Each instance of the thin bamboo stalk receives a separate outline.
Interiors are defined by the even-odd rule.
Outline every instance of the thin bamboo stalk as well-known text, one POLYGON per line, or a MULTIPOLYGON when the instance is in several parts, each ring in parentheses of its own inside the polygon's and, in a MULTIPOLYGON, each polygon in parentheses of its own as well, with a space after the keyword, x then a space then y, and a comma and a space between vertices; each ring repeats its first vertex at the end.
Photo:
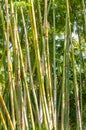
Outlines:
POLYGON ((80 34, 78 33, 79 42, 79 46, 80 56, 80 86, 79 90, 80 94, 80 104, 81 116, 81 120, 82 118, 82 89, 83 85, 82 78, 82 74, 81 76, 83 66, 82 65, 82 56, 81 45, 80 34))
POLYGON ((66 70, 65 65, 66 67, 66 59, 65 61, 66 57, 66 40, 65 38, 64 45, 64 55, 63 68, 63 77, 62 90, 62 103, 61 116, 61 130, 65 130, 65 105, 66 101, 65 96, 66 96, 65 93, 66 82, 65 84, 66 79, 65 74, 66 70))
POLYGON ((85 34, 86 32, 86 11, 85 2, 86 1, 82 0, 83 12, 84 16, 85 28, 85 34))
POLYGON ((7 23, 7 31, 5 25, 4 20, 3 11, 1 10, 1 6, 0 8, 1 12, 1 16, 3 27, 3 29, 5 37, 7 44, 7 51, 8 65, 8 75, 9 79, 10 93, 11 105, 12 119, 14 126, 15 124, 15 120, 14 107, 13 94, 12 81, 12 74, 11 76, 12 72, 12 67, 10 57, 9 43, 9 18, 8 14, 9 16, 8 11, 8 1, 5 1, 6 5, 6 9, 7 23), (6 30, 7 32, 4 31, 6 30))
POLYGON ((3 125, 4 130, 7 130, 6 122, 5 122, 1 109, 0 111, 0 118, 3 125))
POLYGON ((49 1, 45 0, 44 1, 44 31, 45 37, 44 35, 45 45, 46 55, 47 67, 47 71, 46 75, 47 77, 47 86, 49 90, 48 89, 49 93, 48 96, 49 94, 49 107, 50 117, 51 127, 52 129, 52 123, 55 130, 56 126, 55 121, 54 109, 53 100, 52 87, 51 78, 50 63, 49 49, 49 45, 48 32, 48 23, 47 16, 48 18, 47 14, 48 16, 47 3, 49 1), (53 116, 53 120, 52 118, 53 116))
POLYGON ((11 8, 12 20, 11 18, 12 21, 10 23, 10 28, 12 43, 13 47, 13 51, 14 55, 13 54, 14 58, 14 61, 16 61, 14 64, 14 68, 15 82, 15 86, 13 87, 14 91, 15 104, 16 116, 17 121, 16 125, 18 129, 22 129, 23 130, 25 126, 24 121, 23 110, 23 106, 24 108, 22 101, 23 103, 22 99, 23 101, 22 97, 23 98, 22 96, 21 83, 20 67, 19 53, 18 52, 17 40, 16 36, 17 38, 16 29, 15 21, 14 18, 15 20, 14 14, 15 16, 13 4, 11 0, 11 8))
POLYGON ((24 29, 25 35, 26 44, 27 58, 28 62, 27 60, 29 67, 30 77, 31 85, 33 93, 35 104, 37 113, 39 128, 40 126, 40 124, 39 111, 37 97, 35 91, 33 78, 31 65, 30 58, 30 53, 28 43, 29 43, 28 40, 27 32, 25 22, 23 10, 21 7, 21 12, 22 16, 24 29))
MULTIPOLYGON (((27 99, 29 111, 30 111, 30 114, 32 125, 33 130, 35 130, 35 126, 34 122, 33 113, 32 109, 30 96, 28 86, 26 79, 26 76, 24 64, 22 50, 21 49, 19 36, 18 29, 17 31, 17 35, 18 47, 20 60, 22 68, 22 70, 24 81, 26 92, 27 99)), ((15 18, 15 21, 17 27, 17 23, 16 22, 17 22, 15 18)))
MULTIPOLYGON (((48 117, 47 118, 50 125, 49 119, 50 121, 49 114, 47 104, 45 94, 44 85, 43 81, 42 72, 40 61, 40 57, 38 43, 38 37, 36 25, 35 17, 34 8, 33 2, 34 1, 30 0, 30 2, 32 6, 30 8, 29 6, 30 13, 30 17, 32 30, 33 32, 34 46, 36 58, 37 65, 37 69, 39 82, 41 92, 40 93, 42 99, 42 103, 43 103, 45 107, 44 107, 46 111, 46 114, 44 114, 48 117)), ((46 128, 48 128, 47 125, 46 128)))
POLYGON ((54 113, 55 123, 55 127, 54 125, 55 129, 56 130, 57 128, 57 112, 56 108, 57 104, 57 102, 56 104, 57 100, 56 97, 57 99, 57 94, 56 81, 56 51, 55 46, 56 48, 55 35, 56 30, 55 25, 56 27, 55 23, 56 25, 55 20, 55 10, 54 3, 55 5, 55 0, 53 0, 53 29, 54 27, 53 36, 53 61, 54 67, 53 68, 54 76, 53 80, 54 78, 54 88, 53 93, 54 97, 53 95, 54 105, 54 113))
POLYGON ((82 130, 82 123, 81 118, 80 107, 79 100, 78 87, 77 79, 76 72, 76 68, 75 64, 74 60, 75 62, 74 52, 72 40, 71 30, 70 19, 69 6, 69 2, 70 1, 66 0, 67 12, 67 16, 69 29, 70 39, 71 48, 72 58, 73 69, 74 79, 74 84, 75 88, 74 86, 75 92, 75 97, 76 107, 77 121, 77 128, 78 130, 82 130))
MULTIPOLYGON (((78 19, 76 17, 77 25, 77 29, 78 37, 79 45, 80 57, 79 55, 80 59, 80 86, 79 91, 80 99, 80 103, 81 117, 82 120, 82 112, 83 108, 82 99, 82 90, 83 86, 82 75, 83 69, 85 72, 85 68, 82 54, 82 48, 81 50, 82 46, 81 41, 80 31, 78 27, 78 19)), ((86 74, 84 74, 85 78, 86 80, 86 74)))
POLYGON ((68 130, 69 128, 69 36, 68 29, 69 29, 67 25, 68 25, 67 22, 68 24, 67 18, 66 16, 66 35, 67 33, 66 40, 66 49, 65 62, 66 62, 65 67, 65 97, 66 95, 65 99, 66 101, 65 106, 66 104, 65 109, 65 130, 68 130))
POLYGON ((0 93, 0 103, 2 106, 3 110, 4 110, 7 117, 8 121, 9 124, 11 129, 14 130, 14 128, 13 124, 11 120, 11 118, 8 111, 4 101, 2 95, 0 93))
MULTIPOLYGON (((41 40, 42 40, 42 60, 41 63, 44 68, 43 68, 42 78, 43 78, 43 82, 44 82, 44 76, 46 76, 47 75, 47 62, 46 63, 45 40, 44 40, 43 22, 42 22, 42 14, 41 13, 40 1, 39 0, 36 1, 38 2, 38 15, 39 15, 39 23, 40 23, 40 33, 41 33, 41 40)), ((41 107, 41 98, 40 98, 40 114, 42 110, 42 107, 41 107)), ((50 97, 48 96, 48 91, 46 93, 47 93, 46 95, 47 95, 47 100, 50 97)), ((47 86, 47 83, 46 83, 46 86, 47 86)), ((48 102, 49 102, 49 99, 48 102)), ((46 117, 45 117, 46 120, 46 117)), ((45 113, 45 111, 44 112, 45 113)), ((40 88, 41 89, 41 88, 40 88)), ((41 90, 40 91, 41 91, 41 90)), ((40 96, 41 97, 41 96, 40 96)), ((45 114, 44 115, 45 115, 45 114)), ((46 122, 46 121, 45 122, 46 122)))

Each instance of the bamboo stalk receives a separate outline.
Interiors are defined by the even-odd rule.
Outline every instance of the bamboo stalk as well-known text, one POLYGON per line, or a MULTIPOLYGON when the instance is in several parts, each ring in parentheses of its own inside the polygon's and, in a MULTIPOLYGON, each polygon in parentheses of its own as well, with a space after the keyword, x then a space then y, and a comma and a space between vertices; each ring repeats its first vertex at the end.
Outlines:
POLYGON ((69 35, 68 30, 69 29, 68 26, 67 16, 66 18, 66 36, 67 34, 66 39, 66 49, 65 60, 66 64, 65 65, 65 97, 66 95, 65 99, 66 101, 65 106, 66 104, 65 109, 65 129, 68 130, 69 128, 69 35))
POLYGON ((36 25, 35 16, 33 2, 34 1, 30 0, 30 2, 32 6, 30 8, 29 6, 30 13, 30 17, 32 30, 33 32, 34 46, 36 58, 37 68, 39 83, 41 92, 40 93, 42 99, 42 103, 43 103, 45 107, 44 107, 46 111, 46 115, 48 120, 49 125, 50 124, 49 120, 50 120, 48 109, 45 95, 44 85, 43 81, 42 72, 40 61, 40 57, 38 43, 38 37, 36 25))
POLYGON ((67 16, 69 29, 70 39, 71 48, 72 58, 73 70, 74 78, 74 82, 75 96, 76 107, 77 121, 77 128, 78 130, 82 130, 82 123, 81 118, 80 107, 79 100, 78 87, 77 78, 76 74, 76 70, 75 66, 76 68, 75 64, 74 60, 75 62, 74 53, 74 52, 72 40, 71 30, 70 19, 69 6, 69 2, 70 1, 66 0, 67 12, 67 16))
POLYGON ((56 27, 55 23, 56 25, 55 20, 55 10, 54 3, 55 5, 55 0, 53 0, 53 25, 54 29, 53 34, 53 61, 54 67, 53 68, 54 76, 53 81, 54 79, 54 88, 53 93, 54 97, 53 95, 54 105, 54 113, 55 123, 55 127, 54 125, 55 129, 56 130, 57 128, 57 112, 56 107, 57 109, 56 105, 57 107, 57 102, 56 104, 57 100, 56 97, 57 99, 57 93, 56 80, 56 51, 55 46, 56 48, 55 35, 56 29, 55 25, 56 27))
POLYGON ((86 1, 82 0, 83 12, 84 16, 85 28, 85 35, 86 33, 86 11, 85 2, 86 1))
MULTIPOLYGON (((43 82, 44 82, 44 76, 47 76, 47 61, 46 62, 45 39, 44 39, 44 30, 43 30, 44 28, 43 29, 42 14, 41 14, 41 7, 40 7, 40 3, 39 0, 38 0, 38 13, 39 13, 39 23, 40 23, 41 40, 42 40, 42 60, 41 63, 44 68, 43 70, 44 72, 42 73, 43 82)), ((48 101, 47 102, 49 102, 49 90, 47 89, 47 92, 46 92, 47 94, 46 95, 47 95, 47 99, 48 99, 48 101)), ((46 81, 46 88, 48 86, 46 81)), ((40 98, 40 105, 41 105, 41 98, 40 98)), ((46 115, 44 114, 44 115, 46 115)), ((45 118, 46 119, 46 117, 45 118)), ((41 88, 40 88, 41 89, 41 88)), ((41 90, 40 90, 41 91, 41 90)), ((40 96, 41 97, 41 96, 40 96)), ((40 107, 41 108, 41 107, 40 107)), ((41 110, 40 110, 41 111, 41 110)), ((45 113, 45 112, 44 112, 45 113)), ((46 122, 46 121, 45 122, 46 122)))
POLYGON ((66 59, 65 61, 66 57, 66 39, 64 42, 64 54, 63 67, 63 77, 62 90, 62 103, 61 116, 61 130, 65 130, 65 104, 66 102, 65 95, 66 97, 65 92, 66 82, 65 84, 66 76, 65 74, 66 68, 65 69, 66 63, 66 59))
POLYGON ((84 70, 83 66, 84 68, 83 63, 82 59, 83 61, 82 57, 83 58, 82 54, 81 45, 81 41, 79 31, 78 29, 78 35, 79 41, 79 45, 80 57, 80 102, 81 114, 81 120, 82 118, 82 90, 83 86, 82 77, 81 72, 82 74, 82 67, 84 70))
POLYGON ((49 97, 49 109, 50 115, 51 129, 53 128, 51 127, 54 127, 54 130, 56 128, 55 119, 54 110, 53 101, 52 86, 51 79, 50 64, 49 48, 49 44, 48 33, 48 23, 47 16, 48 12, 47 7, 47 2, 49 1, 45 0, 44 1, 44 33, 45 47, 46 56, 47 68, 46 72, 47 80, 47 85, 46 83, 47 87, 47 91, 49 91, 48 95, 49 97), (52 118, 53 116, 53 120, 52 118), (51 125, 53 124, 53 126, 51 125))
POLYGON ((8 111, 4 101, 2 95, 0 93, 0 104, 2 105, 3 109, 4 110, 7 117, 8 121, 9 124, 11 129, 14 130, 14 128, 13 124, 11 120, 11 118, 8 111))
POLYGON ((26 46, 27 56, 27 60, 29 61, 27 61, 29 66, 30 78, 31 85, 33 93, 35 103, 37 114, 38 122, 40 128, 40 124, 39 111, 37 97, 35 91, 33 78, 31 65, 30 58, 30 53, 28 45, 29 42, 28 41, 27 32, 25 22, 24 15, 22 7, 21 10, 22 16, 24 29, 25 34, 26 46))
MULTIPOLYGON (((30 111, 30 114, 32 125, 33 130, 35 130, 35 126, 34 122, 33 113, 32 109, 30 96, 28 86, 26 79, 25 69, 24 64, 22 52, 20 44, 19 34, 18 33, 18 29, 17 31, 17 35, 18 45, 19 55, 22 68, 23 75, 24 81, 26 92, 27 99, 29 111, 30 111)), ((15 21, 16 25, 17 23, 16 22, 16 18, 15 21)))
POLYGON ((3 125, 4 130, 7 130, 7 128, 3 115, 1 109, 0 111, 0 118, 3 125))
POLYGON ((0 8, 1 12, 1 16, 3 27, 3 29, 5 37, 7 44, 7 51, 8 65, 8 75, 9 79, 10 93, 11 106, 12 118, 13 123, 15 126, 15 120, 14 107, 13 94, 12 81, 12 67, 10 57, 9 43, 9 18, 8 14, 9 16, 8 11, 8 1, 5 1, 6 5, 6 9, 7 23, 7 29, 6 29, 4 21, 3 11, 1 10, 1 6, 0 8), (6 31, 7 31, 7 32, 6 33, 6 31))

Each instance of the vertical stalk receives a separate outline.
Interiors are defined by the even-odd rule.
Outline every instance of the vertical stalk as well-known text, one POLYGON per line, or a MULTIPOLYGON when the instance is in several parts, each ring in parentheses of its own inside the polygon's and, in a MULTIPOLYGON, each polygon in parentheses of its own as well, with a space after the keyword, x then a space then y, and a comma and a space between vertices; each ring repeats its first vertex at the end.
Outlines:
POLYGON ((65 106, 66 104, 65 109, 65 129, 68 130, 69 128, 69 36, 68 29, 69 31, 67 18, 66 16, 66 36, 67 34, 66 39, 66 48, 65 61, 66 62, 65 67, 65 102, 66 100, 65 106))
POLYGON ((65 96, 66 96, 65 93, 65 86, 66 88, 65 84, 66 86, 65 79, 66 78, 65 75, 66 68, 65 70, 66 64, 66 59, 65 61, 66 55, 66 39, 64 42, 64 55, 63 68, 63 76, 62 89, 62 103, 61 116, 61 130, 65 130, 65 101, 66 103, 65 99, 66 101, 65 96))
POLYGON ((81 119, 80 106, 79 100, 78 87, 77 79, 76 70, 75 60, 74 56, 74 52, 72 40, 71 27, 70 23, 70 19, 69 6, 69 2, 70 1, 66 0, 67 12, 67 16, 69 29, 70 39, 71 48, 72 58, 73 70, 74 78, 74 82, 75 96, 76 107, 77 121, 77 128, 78 130, 82 130, 82 123, 81 119))
MULTIPOLYGON (((50 124, 49 120, 50 120, 48 109, 47 104, 45 93, 44 86, 44 80, 42 74, 42 70, 40 60, 40 56, 38 42, 38 37, 36 24, 35 15, 34 9, 33 0, 30 0, 30 2, 32 6, 30 8, 29 6, 30 15, 31 25, 33 34, 34 46, 35 53, 37 66, 37 70, 39 82, 40 90, 41 92, 40 93, 42 101, 42 103, 43 103, 45 107, 44 107, 46 111, 46 114, 45 114, 47 117, 49 125, 50 124)), ((47 123, 48 127, 46 125, 46 128, 50 127, 47 123)))
POLYGON ((35 103, 37 114, 38 122, 40 128, 40 122, 39 115, 39 111, 37 97, 35 91, 33 78, 32 71, 30 58, 30 54, 28 44, 28 39, 26 27, 25 22, 24 15, 22 7, 21 6, 21 10, 23 23, 25 35, 26 44, 27 58, 28 62, 27 60, 29 66, 30 78, 31 85, 33 93, 35 103))
POLYGON ((0 119, 3 125, 4 130, 7 130, 7 127, 2 113, 0 109, 0 119))
MULTIPOLYGON (((26 79, 26 76, 24 64, 22 52, 20 44, 20 41, 18 32, 17 30, 17 35, 18 45, 19 55, 22 68, 22 70, 24 81, 26 92, 27 99, 29 111, 30 111, 30 114, 32 125, 33 130, 35 130, 35 126, 34 122, 33 113, 32 109, 30 96, 28 86, 26 79)), ((15 22, 16 24, 16 19, 15 22)))
POLYGON ((86 13, 85 2, 86 1, 82 0, 83 11, 85 24, 85 35, 86 33, 86 13))
POLYGON ((46 88, 47 86, 47 91, 49 91, 48 95, 49 101, 49 108, 50 116, 51 128, 54 127, 54 130, 56 128, 55 119, 54 111, 53 100, 52 87, 51 78, 50 63, 49 48, 48 32, 49 27, 48 18, 47 19, 48 15, 48 13, 47 6, 48 8, 47 2, 49 1, 45 0, 44 1, 44 36, 45 44, 45 48, 46 56, 45 54, 46 58, 45 56, 46 60, 47 64, 46 63, 47 67, 46 74, 47 81, 46 88))
POLYGON ((9 16, 8 4, 8 0, 5 0, 6 7, 6 11, 7 23, 6 29, 7 33, 6 31, 6 37, 4 38, 6 38, 7 52, 7 56, 8 70, 8 76, 9 80, 10 92, 11 108, 12 116, 12 120, 15 125, 15 120, 14 107, 13 94, 12 80, 12 68, 10 56, 9 42, 10 29, 9 25, 10 21, 9 16))
POLYGON ((0 104, 1 104, 4 111, 7 117, 7 119, 11 129, 14 130, 14 128, 13 124, 11 120, 11 118, 8 111, 4 101, 2 95, 0 93, 0 104))
POLYGON ((54 67, 53 68, 54 76, 53 81, 54 79, 54 88, 53 93, 54 97, 53 95, 54 105, 54 112, 55 124, 54 128, 55 126, 55 130, 57 129, 57 112, 56 108, 57 102, 56 104, 57 100, 56 101, 57 94, 56 81, 56 55, 55 42, 55 30, 56 32, 55 27, 55 10, 54 3, 55 5, 55 0, 53 0, 53 29, 54 27, 53 36, 53 61, 54 67))
POLYGON ((83 86, 82 77, 81 73, 82 75, 82 69, 84 69, 83 60, 82 52, 81 47, 81 43, 80 32, 78 26, 77 27, 78 31, 78 35, 79 45, 80 57, 80 91, 79 89, 80 95, 80 102, 81 114, 81 120, 82 118, 82 88, 83 86))

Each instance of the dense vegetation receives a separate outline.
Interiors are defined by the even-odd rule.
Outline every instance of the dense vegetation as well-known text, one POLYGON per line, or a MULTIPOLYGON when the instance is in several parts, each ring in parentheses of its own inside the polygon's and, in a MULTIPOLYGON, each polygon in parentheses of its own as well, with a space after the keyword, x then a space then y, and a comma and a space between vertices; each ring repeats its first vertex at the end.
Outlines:
POLYGON ((23 0, 0 0, 0 130, 56 130, 86 130, 86 67, 86 0, 23 0))

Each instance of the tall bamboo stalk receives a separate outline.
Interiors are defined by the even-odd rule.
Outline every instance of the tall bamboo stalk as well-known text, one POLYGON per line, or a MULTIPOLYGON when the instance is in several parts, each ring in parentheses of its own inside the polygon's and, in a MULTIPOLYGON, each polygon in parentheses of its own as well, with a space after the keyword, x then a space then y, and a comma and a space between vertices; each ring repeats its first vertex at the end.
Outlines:
POLYGON ((48 31, 49 27, 48 22, 48 8, 47 10, 48 7, 47 2, 49 1, 45 0, 44 1, 44 34, 45 38, 44 36, 45 42, 45 47, 46 55, 47 69, 47 74, 46 72, 47 80, 47 86, 49 90, 48 89, 49 93, 49 108, 50 114, 51 122, 53 125, 54 129, 56 129, 56 123, 54 110, 53 101, 52 87, 51 78, 50 62, 49 49, 49 44, 48 31), (53 120, 52 118, 53 116, 53 120))
POLYGON ((80 31, 78 27, 78 20, 76 18, 77 24, 78 36, 79 44, 80 58, 80 86, 79 91, 80 99, 80 103, 81 117, 82 120, 82 90, 83 86, 82 75, 82 70, 84 70, 84 66, 83 61, 82 51, 81 47, 82 47, 80 33, 80 31))
POLYGON ((11 107, 12 117, 13 124, 15 125, 15 120, 14 107, 13 94, 13 90, 12 77, 12 68, 10 56, 9 42, 9 29, 10 31, 9 24, 9 14, 8 5, 8 1, 5 1, 6 7, 6 13, 7 21, 7 25, 5 28, 4 18, 2 10, 1 9, 1 13, 2 19, 3 29, 5 33, 4 33, 7 47, 7 57, 8 63, 7 61, 8 65, 8 76, 9 80, 10 92, 10 93, 11 107), (6 33, 5 31, 6 29, 6 33))
POLYGON ((85 2, 86 1, 82 0, 83 12, 84 16, 85 28, 85 34, 86 32, 86 11, 85 2))
POLYGON ((27 58, 28 62, 27 60, 29 66, 30 78, 32 89, 35 102, 36 109, 37 113, 38 121, 39 126, 40 126, 40 122, 39 113, 38 103, 36 93, 35 91, 33 78, 31 64, 30 57, 30 53, 28 43, 29 45, 28 39, 26 27, 25 22, 24 15, 22 7, 21 10, 23 22, 25 35, 26 45, 27 54, 27 58))
MULTIPOLYGON (((25 69, 24 64, 22 52, 20 44, 19 34, 18 33, 18 29, 17 31, 17 35, 18 45, 19 55, 22 68, 23 75, 24 81, 26 92, 27 99, 29 111, 30 111, 30 114, 32 125, 33 130, 35 130, 35 126, 34 122, 33 113, 32 109, 30 96, 28 86, 26 79, 25 69)), ((15 19, 15 22, 17 25, 16 21, 15 19)))
POLYGON ((66 98, 65 95, 66 97, 65 92, 66 82, 65 84, 66 78, 66 72, 65 74, 66 70, 66 39, 65 37, 64 46, 64 54, 63 67, 63 76, 62 89, 62 103, 61 116, 61 130, 65 130, 65 108, 66 98))
MULTIPOLYGON (((36 24, 35 17, 34 9, 33 0, 30 0, 30 2, 32 6, 30 8, 29 6, 30 13, 30 17, 32 30, 33 34, 34 46, 36 58, 37 65, 37 69, 39 82, 41 92, 40 93, 42 101, 42 103, 43 103, 45 107, 44 107, 46 111, 46 114, 48 122, 50 124, 50 120, 49 122, 50 119, 48 110, 46 98, 45 94, 44 85, 42 74, 42 70, 40 60, 40 56, 38 44, 38 37, 36 24)), ((46 125, 46 128, 51 127, 49 126, 51 125, 48 125, 48 127, 46 125)))
POLYGON ((53 0, 53 29, 54 27, 53 35, 53 62, 54 66, 53 67, 54 77, 53 81, 54 79, 54 88, 53 93, 54 97, 53 95, 54 105, 54 113, 55 123, 55 127, 54 125, 55 129, 56 130, 57 128, 57 106, 56 108, 57 104, 57 100, 56 97, 57 99, 57 94, 56 81, 56 48, 55 35, 56 28, 55 27, 56 26, 55 23, 56 25, 55 20, 55 10, 54 3, 55 5, 55 0, 53 0))
POLYGON ((66 16, 66 48, 65 61, 66 65, 65 63, 65 102, 66 100, 65 106, 66 104, 65 109, 65 129, 68 130, 69 128, 69 36, 68 29, 69 31, 67 18, 66 16))
POLYGON ((75 61, 74 52, 72 40, 71 28, 70 19, 69 6, 69 2, 70 1, 66 0, 67 12, 67 16, 69 29, 70 39, 71 50, 72 56, 73 72, 74 76, 74 82, 75 96, 76 107, 77 121, 77 128, 78 130, 82 130, 82 123, 81 119, 80 106, 79 100, 78 87, 77 79, 76 70, 75 62, 73 61, 75 61))

